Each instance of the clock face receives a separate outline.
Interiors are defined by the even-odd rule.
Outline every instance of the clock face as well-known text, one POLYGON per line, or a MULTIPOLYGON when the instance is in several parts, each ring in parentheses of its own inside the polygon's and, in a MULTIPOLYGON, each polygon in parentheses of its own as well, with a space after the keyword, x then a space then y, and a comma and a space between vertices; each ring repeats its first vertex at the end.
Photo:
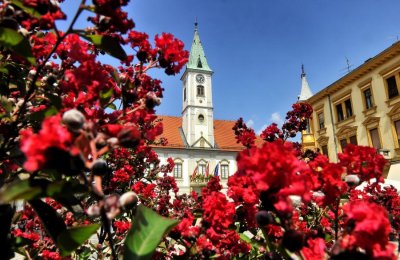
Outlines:
POLYGON ((196 81, 199 83, 204 83, 205 79, 203 75, 201 74, 197 74, 196 77, 196 81))

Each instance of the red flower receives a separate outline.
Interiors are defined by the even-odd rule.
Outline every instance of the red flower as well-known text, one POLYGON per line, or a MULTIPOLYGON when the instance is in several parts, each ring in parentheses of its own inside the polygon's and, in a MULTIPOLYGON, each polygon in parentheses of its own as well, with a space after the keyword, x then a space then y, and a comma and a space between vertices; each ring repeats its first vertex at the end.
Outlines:
POLYGON ((172 34, 166 33, 162 33, 162 36, 156 35, 155 40, 155 44, 160 54, 159 61, 161 68, 165 68, 165 72, 169 75, 173 75, 179 72, 181 68, 185 65, 188 60, 189 55, 188 51, 184 50, 184 46, 183 42, 175 38, 172 34))
POLYGON ((50 148, 56 148, 61 150, 68 151, 71 147, 72 140, 72 136, 68 130, 61 124, 61 118, 58 114, 57 116, 52 116, 47 118, 43 121, 41 130, 35 135, 31 129, 23 130, 21 132, 21 150, 25 155, 27 160, 24 164, 24 168, 28 171, 33 172, 37 170, 42 169, 46 165, 48 156, 45 152, 50 148))
POLYGON ((325 250, 326 250, 325 240, 321 238, 316 238, 314 239, 308 239, 307 244, 307 246, 301 249, 301 253, 304 259, 311 260, 317 260, 326 259, 326 254, 325 250))
POLYGON ((381 206, 376 204, 363 201, 357 201, 344 205, 344 211, 347 216, 347 220, 345 223, 345 229, 348 232, 342 236, 340 243, 341 248, 351 251, 361 248, 365 251, 367 255, 373 256, 380 255, 386 252, 387 259, 395 258, 393 250, 388 253, 390 245, 388 239, 391 229, 387 211, 381 206))
POLYGON ((248 148, 254 146, 256 136, 253 129, 246 127, 248 126, 244 123, 242 118, 239 118, 232 129, 233 130, 234 130, 236 140, 237 138, 237 143, 241 143, 244 146, 248 148))
POLYGON ((116 229, 116 233, 117 235, 121 235, 123 234, 130 229, 131 225, 132 224, 128 221, 116 221, 113 223, 116 229))
POLYGON ((373 178, 380 182, 383 182, 382 172, 384 167, 387 162, 382 155, 376 153, 375 148, 363 146, 358 146, 349 144, 345 149, 343 153, 338 154, 339 160, 341 165, 347 169, 347 175, 355 174, 359 176, 362 181, 368 181, 373 178))

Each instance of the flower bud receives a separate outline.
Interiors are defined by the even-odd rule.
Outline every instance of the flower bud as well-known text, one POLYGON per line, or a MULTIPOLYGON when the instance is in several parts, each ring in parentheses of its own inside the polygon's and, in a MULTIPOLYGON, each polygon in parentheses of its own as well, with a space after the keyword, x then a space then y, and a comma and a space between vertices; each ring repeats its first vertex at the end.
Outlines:
POLYGON ((145 101, 147 109, 152 109, 156 106, 160 105, 161 103, 160 97, 159 99, 154 92, 148 92, 146 96, 146 101, 145 101))
POLYGON ((93 162, 92 169, 92 171, 93 175, 98 176, 102 176, 106 175, 109 171, 109 169, 106 162, 102 159, 97 159, 97 160, 93 162))
POLYGON ((293 230, 287 230, 284 234, 282 241, 282 245, 290 251, 293 252, 299 251, 302 247, 303 248, 305 241, 305 237, 303 233, 299 231, 293 230))
POLYGON ((353 174, 351 175, 349 175, 345 176, 345 182, 351 187, 357 186, 360 182, 360 178, 357 175, 353 174))
POLYGON ((124 193, 119 199, 120 204, 123 208, 127 210, 131 209, 135 206, 137 205, 138 199, 137 195, 136 193, 132 191, 127 191, 129 192, 124 193))
POLYGON ((90 206, 89 207, 87 210, 87 214, 90 216, 99 216, 100 214, 100 207, 96 204, 94 204, 90 206))
POLYGON ((70 109, 72 110, 67 111, 63 114, 62 121, 67 127, 69 131, 76 133, 80 131, 83 127, 85 122, 85 118, 83 114, 79 111, 75 109, 70 109))
POLYGON ((133 148, 137 146, 140 143, 141 139, 141 134, 137 128, 135 127, 126 127, 119 132, 117 137, 121 146, 129 148, 133 148))
POLYGON ((104 199, 104 209, 106 213, 108 219, 113 219, 121 212, 120 210, 119 195, 115 194, 113 194, 104 199))
POLYGON ((268 211, 262 210, 255 214, 255 216, 257 225, 261 227, 263 227, 274 222, 274 218, 273 217, 268 211))
POLYGON ((119 142, 118 139, 119 138, 113 137, 112 138, 108 138, 107 140, 107 144, 112 147, 113 147, 117 146, 119 142))

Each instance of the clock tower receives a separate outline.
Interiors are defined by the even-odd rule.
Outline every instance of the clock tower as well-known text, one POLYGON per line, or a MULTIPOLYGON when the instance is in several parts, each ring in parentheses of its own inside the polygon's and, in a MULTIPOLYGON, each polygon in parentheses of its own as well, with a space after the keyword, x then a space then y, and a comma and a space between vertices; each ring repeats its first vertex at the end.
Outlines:
POLYGON ((209 67, 200 39, 196 21, 195 25, 194 36, 192 44, 188 63, 185 71, 181 79, 183 83, 183 90, 182 130, 186 143, 189 147, 208 148, 215 148, 214 133, 213 102, 212 104, 212 76, 213 72, 209 67))

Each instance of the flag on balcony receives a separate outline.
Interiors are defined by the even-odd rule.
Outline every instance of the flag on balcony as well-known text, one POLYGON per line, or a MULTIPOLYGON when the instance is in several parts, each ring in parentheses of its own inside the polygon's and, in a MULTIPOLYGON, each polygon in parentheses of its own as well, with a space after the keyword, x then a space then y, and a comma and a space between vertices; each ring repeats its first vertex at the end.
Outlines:
POLYGON ((219 163, 218 163, 215 168, 214 171, 214 176, 218 176, 219 172, 218 174, 219 168, 219 163))
POLYGON ((209 175, 209 162, 208 161, 206 165, 206 169, 205 176, 208 177, 209 175))
POLYGON ((197 173, 198 169, 198 165, 197 164, 192 175, 191 180, 192 181, 193 181, 197 173))

